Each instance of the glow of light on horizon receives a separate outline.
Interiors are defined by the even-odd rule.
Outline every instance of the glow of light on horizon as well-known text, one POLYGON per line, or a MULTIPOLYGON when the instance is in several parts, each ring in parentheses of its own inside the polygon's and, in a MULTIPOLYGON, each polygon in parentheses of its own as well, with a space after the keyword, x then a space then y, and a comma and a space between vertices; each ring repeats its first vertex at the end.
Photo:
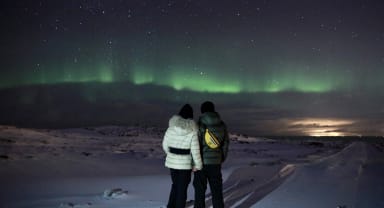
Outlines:
POLYGON ((341 130, 343 126, 347 126, 356 123, 352 120, 343 119, 331 118, 306 118, 294 121, 293 120, 290 124, 290 125, 295 126, 299 126, 302 130, 303 134, 310 136, 318 136, 316 137, 325 136, 352 136, 349 134, 351 133, 339 131, 341 130))

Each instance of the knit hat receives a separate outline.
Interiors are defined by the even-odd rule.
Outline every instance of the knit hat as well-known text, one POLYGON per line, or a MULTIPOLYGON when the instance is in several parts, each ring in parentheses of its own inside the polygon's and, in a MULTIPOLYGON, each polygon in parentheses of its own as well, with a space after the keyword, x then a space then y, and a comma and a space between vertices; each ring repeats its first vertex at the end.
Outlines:
POLYGON ((203 103, 202 102, 201 109, 201 113, 210 112, 215 112, 215 108, 213 103, 211 101, 207 101, 203 103))
POLYGON ((182 118, 187 119, 193 119, 193 110, 192 108, 189 104, 185 104, 181 109, 178 115, 180 115, 182 118))

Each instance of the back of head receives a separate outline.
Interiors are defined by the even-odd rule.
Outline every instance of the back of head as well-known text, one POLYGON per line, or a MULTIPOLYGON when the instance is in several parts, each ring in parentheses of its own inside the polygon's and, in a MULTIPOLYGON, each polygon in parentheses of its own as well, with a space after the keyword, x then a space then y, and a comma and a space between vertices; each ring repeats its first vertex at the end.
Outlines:
POLYGON ((193 119, 193 111, 192 107, 188 104, 185 104, 181 109, 179 113, 177 114, 180 115, 182 118, 187 119, 193 119))
POLYGON ((213 103, 210 101, 204 101, 206 102, 202 103, 201 108, 201 113, 210 112, 215 112, 215 108, 213 103))

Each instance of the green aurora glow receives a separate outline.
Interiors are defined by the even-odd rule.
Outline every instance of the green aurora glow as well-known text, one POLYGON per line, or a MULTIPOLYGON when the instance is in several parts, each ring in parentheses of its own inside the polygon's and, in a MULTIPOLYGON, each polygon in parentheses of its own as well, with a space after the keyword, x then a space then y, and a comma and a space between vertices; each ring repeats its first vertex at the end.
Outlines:
POLYGON ((214 70, 201 70, 199 71, 193 70, 193 67, 173 66, 168 67, 169 71, 162 74, 156 74, 154 68, 140 66, 135 68, 132 72, 131 81, 136 84, 152 84, 171 87, 177 90, 189 90, 199 92, 222 93, 260 92, 272 93, 285 91, 308 92, 320 93, 324 92, 328 92, 339 89, 348 88, 352 82, 352 78, 336 72, 331 74, 315 72, 307 72, 303 70, 293 70, 270 74, 259 75, 255 77, 251 75, 243 74, 237 74, 225 72, 221 73, 214 70))
POLYGON ((49 70, 43 69, 31 71, 27 72, 21 76, 16 77, 14 76, 8 76, 3 80, 1 80, 0 85, 1 88, 17 86, 24 85, 33 85, 37 84, 42 85, 48 84, 67 83, 82 83, 93 82, 108 83, 115 82, 116 80, 111 66, 102 64, 94 67, 90 67, 80 66, 82 67, 70 66, 60 67, 60 70, 49 70))
POLYGON ((120 73, 116 73, 112 66, 104 64, 100 64, 92 67, 80 66, 82 67, 68 66, 61 68, 64 70, 41 70, 30 73, 20 79, 10 79, 14 81, 2 82, 2 87, 15 85, 38 84, 75 83, 97 82, 106 83, 129 81, 136 85, 150 84, 171 87, 176 90, 188 90, 198 92, 221 93, 234 93, 249 92, 254 93, 258 92, 269 93, 274 93, 287 91, 291 91, 309 93, 320 93, 329 92, 340 89, 346 89, 353 84, 353 77, 344 75, 338 71, 327 72, 319 70, 308 71, 299 69, 273 70, 261 73, 256 76, 252 74, 242 73, 235 70, 231 71, 220 71, 210 68, 196 70, 192 67, 184 66, 168 66, 166 70, 160 70, 155 67, 141 65, 132 67, 129 71, 129 76, 124 76, 120 73))

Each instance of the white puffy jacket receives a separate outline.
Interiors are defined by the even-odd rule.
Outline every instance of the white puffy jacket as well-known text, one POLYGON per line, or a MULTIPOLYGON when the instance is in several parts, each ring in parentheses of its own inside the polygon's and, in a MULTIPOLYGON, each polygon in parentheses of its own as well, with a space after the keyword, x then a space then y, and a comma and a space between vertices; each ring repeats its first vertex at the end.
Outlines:
POLYGON ((165 133, 164 138, 162 143, 163 149, 166 153, 166 157, 165 166, 169 168, 183 170, 193 169, 191 168, 194 167, 199 170, 203 169, 202 168, 202 160, 201 160, 199 143, 197 133, 198 135, 198 129, 196 124, 193 120, 189 119, 185 119, 178 115, 174 115, 169 121, 169 126, 165 133), (184 155, 171 153, 169 150, 170 147, 173 148, 190 150, 191 154, 184 155))

